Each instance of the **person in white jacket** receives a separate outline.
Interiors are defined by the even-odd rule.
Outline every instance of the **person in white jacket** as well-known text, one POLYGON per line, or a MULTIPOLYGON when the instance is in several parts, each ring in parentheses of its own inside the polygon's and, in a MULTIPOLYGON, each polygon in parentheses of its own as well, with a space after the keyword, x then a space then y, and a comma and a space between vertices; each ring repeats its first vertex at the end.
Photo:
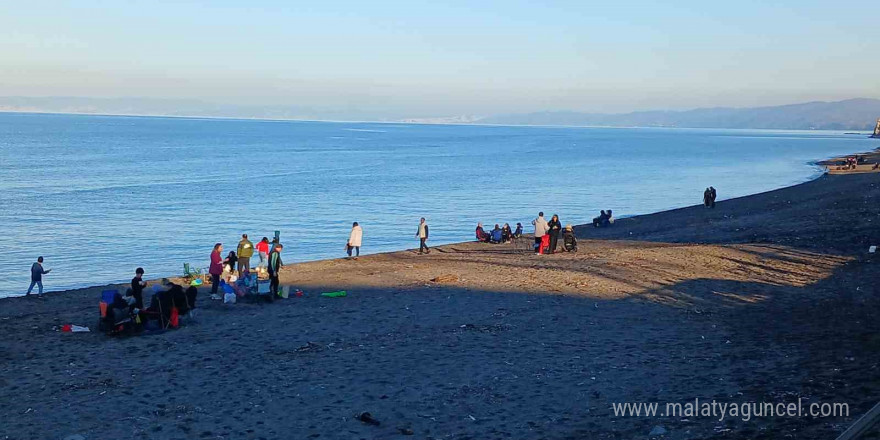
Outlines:
POLYGON ((546 235, 549 230, 548 222, 544 218, 544 213, 539 211, 538 217, 532 221, 532 225, 534 225, 535 229, 534 235, 535 243, 535 253, 537 254, 541 253, 541 244, 543 236, 546 235))
POLYGON ((352 257, 352 251, 354 250, 355 255, 354 257, 356 260, 359 255, 359 250, 362 244, 363 231, 358 222, 354 222, 351 230, 349 239, 347 245, 347 252, 349 257, 352 257))

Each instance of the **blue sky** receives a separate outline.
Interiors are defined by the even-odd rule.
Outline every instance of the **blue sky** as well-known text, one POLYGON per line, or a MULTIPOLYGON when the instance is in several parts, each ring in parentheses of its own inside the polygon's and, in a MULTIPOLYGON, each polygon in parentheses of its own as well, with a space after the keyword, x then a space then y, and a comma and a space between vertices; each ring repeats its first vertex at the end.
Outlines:
POLYGON ((0 2, 0 95, 189 98, 232 104, 306 105, 327 108, 344 108, 386 115, 419 117, 553 110, 612 112, 646 109, 765 105, 856 97, 880 97, 880 3, 845 1, 710 2, 702 1, 644 2, 585 2, 457 1, 435 2, 401 1, 250 1, 46 1, 0 2))

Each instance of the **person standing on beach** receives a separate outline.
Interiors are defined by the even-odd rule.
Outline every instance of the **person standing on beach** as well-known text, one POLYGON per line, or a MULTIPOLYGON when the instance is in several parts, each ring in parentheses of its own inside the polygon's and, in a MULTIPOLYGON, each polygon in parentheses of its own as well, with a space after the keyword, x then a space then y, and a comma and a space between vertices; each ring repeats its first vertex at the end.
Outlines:
POLYGON ((278 295, 279 283, 279 273, 282 266, 283 268, 283 263, 280 257, 280 254, 283 248, 283 244, 276 243, 272 251, 269 256, 268 270, 270 279, 270 294, 273 300, 278 295))
POLYGON ((347 254, 351 258, 353 249, 355 254, 354 259, 357 259, 359 256, 359 250, 362 243, 362 239, 363 233, 362 229, 359 225, 358 222, 354 222, 349 237, 346 248, 347 248, 347 254))
POLYGON ((548 230, 548 224, 544 217, 544 213, 539 211, 538 217, 532 221, 532 224, 535 228, 534 234, 535 246, 535 254, 543 254, 542 245, 542 241, 548 230))
POLYGON ((253 244, 248 239, 247 234, 243 234, 242 239, 238 245, 237 251, 238 257, 238 275, 241 277, 250 271, 250 259, 253 254, 254 248, 253 244))
POLYGON ((143 268, 137 267, 135 277, 131 281, 131 295, 135 300, 135 307, 139 309, 144 309, 143 304, 143 290, 147 283, 143 280, 143 276, 145 272, 143 268))
POLYGON ((709 209, 711 202, 711 192, 709 188, 704 189, 704 206, 709 209))
POLYGON ((710 195, 710 208, 715 208, 715 202, 717 197, 717 193, 715 188, 711 186, 709 187, 710 195))
POLYGON ((42 264, 44 260, 43 256, 39 256, 36 262, 32 265, 31 272, 31 283, 25 295, 29 295, 36 284, 38 287, 38 294, 43 295, 42 275, 51 272, 51 268, 47 270, 43 268, 42 264))
POLYGON ((419 254, 430 253, 430 250, 426 244, 429 237, 429 229, 426 220, 423 216, 420 220, 420 222, 416 236, 420 239, 420 243, 419 254))
POLYGON ((210 256, 209 274, 211 275, 212 286, 211 291, 211 299, 216 300, 220 299, 218 292, 220 282, 220 278, 223 272, 223 265, 224 261, 221 255, 223 248, 221 243, 216 243, 210 256))
POLYGON ((261 267, 265 268, 268 264, 269 246, 269 240, 267 237, 263 237, 261 241, 255 246, 257 251, 259 255, 260 261, 257 267, 259 268, 261 267))
POLYGON ((558 217, 555 213, 548 224, 550 238, 549 241, 549 253, 554 254, 557 246, 559 235, 562 229, 561 223, 558 217))

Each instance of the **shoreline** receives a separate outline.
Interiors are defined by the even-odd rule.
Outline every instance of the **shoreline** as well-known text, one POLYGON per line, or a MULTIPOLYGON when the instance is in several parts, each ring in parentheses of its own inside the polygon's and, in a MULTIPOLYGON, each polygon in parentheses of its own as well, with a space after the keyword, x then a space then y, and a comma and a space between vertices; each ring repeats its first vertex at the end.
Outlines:
POLYGON ((87 438, 242 438, 395 438, 403 434, 424 438, 604 439, 645 438, 660 425, 667 439, 716 438, 833 438, 874 405, 880 388, 880 287, 874 287, 880 268, 867 246, 880 244, 880 173, 832 175, 764 193, 720 201, 715 209, 695 206, 621 219, 609 228, 577 227, 579 252, 535 256, 527 239, 511 246, 469 242, 439 246, 421 257, 412 250, 294 264, 282 270, 281 283, 303 289, 305 296, 268 303, 226 305, 206 298, 207 288, 200 288, 196 318, 175 331, 111 338, 100 333, 62 333, 53 329, 64 324, 93 326, 98 314, 99 287, 0 300, 0 347, 1 427, 9 438, 61 438, 77 434, 87 438), (688 401, 847 403, 849 414, 832 417, 688 418, 621 417, 611 407, 620 402, 686 402, 688 401), (381 425, 366 425, 352 416, 368 411, 381 425), (348 290, 345 298, 324 298, 320 292, 348 290))
MULTIPOLYGON (((769 190, 728 199, 721 199, 720 201, 743 199, 796 187, 813 182, 830 173, 824 169, 833 162, 842 159, 847 156, 828 157, 806 163, 815 168, 815 172, 804 180, 798 183, 769 190)), ((44 290, 44 295, 51 294, 73 293, 88 290, 116 288, 124 290, 129 283, 123 280, 116 282, 111 282, 53 290, 44 290)), ((664 209, 648 213, 619 216, 618 220, 637 218, 656 215, 694 207, 700 205, 686 205, 664 209)), ((360 259, 372 257, 392 255, 411 251, 416 247, 361 255, 360 259)), ((289 266, 346 260, 344 256, 337 258, 326 258, 293 263, 289 266)), ((868 152, 853 153, 850 155, 861 155, 875 161, 880 161, 880 147, 868 152)), ((159 283, 163 279, 181 279, 179 275, 168 274, 147 280, 149 286, 159 283)), ((436 245, 440 248, 465 245, 474 241, 463 241, 436 245)), ((0 297, 0 301, 13 298, 25 298, 24 294, 0 297)), ((589 226, 588 223, 573 225, 576 230, 589 226)), ((333 122, 331 121, 303 121, 307 122, 333 122)), ((863 172, 880 172, 876 170, 866 170, 863 172)), ((106 115, 110 116, 128 116, 126 115, 106 115)), ((136 118, 141 115, 131 115, 136 118)), ((527 231, 529 225, 524 225, 527 231)))

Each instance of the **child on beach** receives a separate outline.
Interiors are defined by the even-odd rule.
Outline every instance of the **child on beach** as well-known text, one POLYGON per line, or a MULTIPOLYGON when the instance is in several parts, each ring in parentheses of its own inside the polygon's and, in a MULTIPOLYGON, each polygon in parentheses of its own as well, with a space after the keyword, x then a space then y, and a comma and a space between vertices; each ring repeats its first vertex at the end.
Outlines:
POLYGON ((269 244, 269 240, 267 237, 263 237, 261 241, 256 245, 256 249, 259 255, 260 262, 257 267, 260 268, 264 268, 268 265, 269 244))
POLYGON ((51 272, 51 268, 47 270, 43 268, 42 264, 44 260, 43 256, 39 256, 36 262, 32 265, 31 272, 31 283, 26 293, 26 296, 30 294, 34 286, 37 285, 39 289, 37 294, 42 295, 43 291, 42 279, 42 275, 51 272))

